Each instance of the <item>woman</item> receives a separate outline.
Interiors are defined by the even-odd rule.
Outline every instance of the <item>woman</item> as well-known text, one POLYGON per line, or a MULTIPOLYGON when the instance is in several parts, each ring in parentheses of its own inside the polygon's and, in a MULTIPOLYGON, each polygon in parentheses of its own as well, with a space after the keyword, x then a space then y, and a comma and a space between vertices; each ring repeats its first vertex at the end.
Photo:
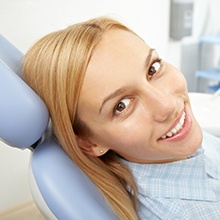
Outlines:
MULTIPOLYGON (((200 206, 193 205, 196 198, 183 198, 199 211, 192 210, 192 215, 187 216, 187 205, 182 200, 181 193, 173 195, 172 189, 162 197, 156 193, 148 192, 148 182, 156 186, 158 180, 162 185, 170 183, 174 190, 177 183, 181 185, 181 179, 174 182, 170 179, 164 183, 158 178, 146 176, 155 172, 162 167, 166 167, 166 172, 172 173, 174 168, 179 172, 184 171, 184 165, 181 169, 177 166, 188 163, 190 157, 195 157, 199 155, 202 138, 202 132, 194 117, 191 109, 185 80, 182 74, 171 65, 161 59, 155 50, 149 47, 144 41, 128 28, 116 21, 108 18, 98 18, 77 24, 62 30, 52 33, 39 40, 29 51, 24 60, 24 74, 27 82, 42 98, 48 107, 51 116, 54 132, 61 145, 74 162, 88 175, 97 186, 116 212, 120 219, 178 219, 201 215, 202 218, 207 203, 202 201, 200 206), (140 170, 143 170, 144 176, 140 179, 140 170)), ((220 217, 220 213, 215 206, 212 211, 214 216, 220 217)))

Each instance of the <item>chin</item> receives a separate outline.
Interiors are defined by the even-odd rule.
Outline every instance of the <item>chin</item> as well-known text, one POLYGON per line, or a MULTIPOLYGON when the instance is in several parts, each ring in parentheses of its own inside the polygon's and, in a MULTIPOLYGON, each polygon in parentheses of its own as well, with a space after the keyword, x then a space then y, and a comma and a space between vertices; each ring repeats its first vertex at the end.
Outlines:
POLYGON ((192 130, 190 135, 191 143, 191 144, 195 145, 195 151, 200 147, 203 139, 203 133, 201 127, 195 117, 192 110, 191 105, 189 105, 189 110, 192 120, 192 130))
POLYGON ((201 145, 202 144, 203 136, 202 130, 200 126, 196 120, 194 122, 196 126, 195 127, 194 132, 191 133, 191 137, 189 141, 189 152, 187 156, 189 156, 195 153, 201 145))

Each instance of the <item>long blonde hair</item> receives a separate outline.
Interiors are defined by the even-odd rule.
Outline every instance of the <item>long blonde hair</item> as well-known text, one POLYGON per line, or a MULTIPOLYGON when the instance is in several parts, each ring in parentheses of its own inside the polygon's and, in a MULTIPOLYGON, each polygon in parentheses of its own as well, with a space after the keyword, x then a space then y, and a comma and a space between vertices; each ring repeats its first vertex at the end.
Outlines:
POLYGON ((87 67, 96 45, 100 42, 104 33, 111 29, 120 29, 131 32, 132 31, 120 23, 110 18, 101 17, 73 25, 67 28, 47 35, 34 44, 24 57, 23 68, 24 77, 27 82, 45 102, 49 110, 55 135, 62 147, 71 158, 90 178, 96 185, 107 200, 119 218, 125 220, 127 219, 132 220, 138 219, 136 212, 136 196, 135 184, 130 173, 120 160, 118 155, 111 151, 107 152, 103 157, 93 157, 83 153, 77 144, 76 135, 83 136, 89 136, 91 131, 83 120, 78 117, 77 112, 78 99, 87 67), (130 185, 133 196, 126 189, 126 184, 130 185))

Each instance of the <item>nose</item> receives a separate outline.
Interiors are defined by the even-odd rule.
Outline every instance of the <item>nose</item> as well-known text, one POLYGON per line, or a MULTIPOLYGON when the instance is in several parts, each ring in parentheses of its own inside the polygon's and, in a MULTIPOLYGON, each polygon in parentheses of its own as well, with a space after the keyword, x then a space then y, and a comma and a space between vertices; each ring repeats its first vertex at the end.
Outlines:
MULTIPOLYGON (((168 119, 177 117, 178 111, 178 104, 177 97, 175 97, 175 95, 170 93, 169 91, 165 91, 162 89, 154 88, 154 87, 149 90, 148 91, 148 98, 151 99, 147 101, 150 102, 147 104, 151 103, 150 106, 150 110, 153 116, 153 119, 158 122, 162 122, 167 120, 168 119)), ((149 104, 148 107, 149 109, 149 104)))

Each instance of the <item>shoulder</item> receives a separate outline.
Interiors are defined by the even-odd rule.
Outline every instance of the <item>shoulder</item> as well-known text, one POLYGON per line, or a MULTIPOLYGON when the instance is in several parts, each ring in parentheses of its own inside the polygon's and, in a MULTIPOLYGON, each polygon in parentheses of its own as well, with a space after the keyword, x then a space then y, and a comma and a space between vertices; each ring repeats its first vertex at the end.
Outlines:
POLYGON ((220 158, 220 138, 217 137, 212 135, 205 132, 204 131, 204 136, 203 140, 202 147, 204 150, 205 160, 206 166, 206 172, 211 176, 216 179, 220 180, 220 162, 219 164, 220 158))
POLYGON ((206 132, 203 132, 203 139, 202 146, 204 150, 205 155, 214 159, 215 161, 217 158, 219 162, 220 160, 220 138, 217 137, 206 132))
POLYGON ((157 220, 161 219, 165 220, 178 219, 190 219, 189 213, 184 211, 182 207, 181 200, 177 199, 157 198, 148 197, 148 196, 139 195, 138 214, 140 219, 146 219, 157 220))

